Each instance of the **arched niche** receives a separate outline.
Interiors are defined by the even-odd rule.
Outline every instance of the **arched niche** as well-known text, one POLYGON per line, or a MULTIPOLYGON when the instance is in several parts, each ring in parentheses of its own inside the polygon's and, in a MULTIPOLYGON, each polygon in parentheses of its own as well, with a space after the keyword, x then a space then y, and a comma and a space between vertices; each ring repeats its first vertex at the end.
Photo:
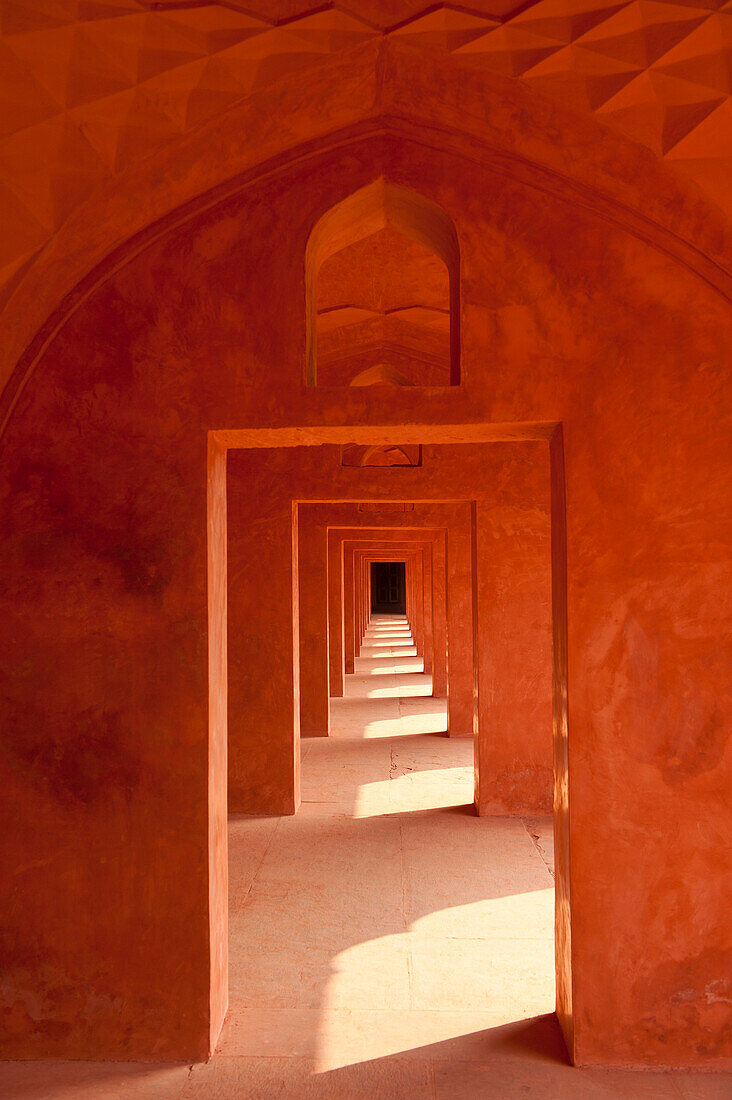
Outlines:
POLYGON ((355 467, 416 467, 422 464, 420 445, 401 445, 367 446, 356 444, 343 445, 341 452, 341 465, 355 467))
POLYGON ((334 206, 319 219, 309 237, 305 259, 307 331, 306 348, 306 385, 329 384, 317 366, 324 343, 330 338, 332 357, 348 364, 351 374, 332 384, 357 386, 434 385, 458 385, 460 381, 460 258, 457 234, 451 218, 435 203, 380 177, 334 206), (366 302, 356 283, 381 283, 384 293, 366 302), (330 298, 323 300, 323 280, 330 284, 330 298), (387 285, 390 279, 400 283, 396 288, 387 285))
POLYGON ((378 364, 362 370, 350 380, 349 386, 354 388, 378 385, 387 385, 410 386, 414 383, 402 372, 385 364, 378 364))

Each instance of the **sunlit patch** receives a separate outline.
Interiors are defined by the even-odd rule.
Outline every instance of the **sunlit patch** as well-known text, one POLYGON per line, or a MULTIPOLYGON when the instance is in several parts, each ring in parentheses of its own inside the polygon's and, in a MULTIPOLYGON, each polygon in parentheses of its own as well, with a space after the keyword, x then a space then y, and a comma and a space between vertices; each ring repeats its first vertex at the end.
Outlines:
POLYGON ((431 695, 431 685, 417 684, 398 685, 390 684, 377 687, 369 687, 363 694, 365 698, 395 698, 428 696, 431 695))
POLYGON ((380 633, 373 635, 367 635, 364 639, 363 644, 368 646, 374 644, 379 643, 395 645, 414 644, 414 639, 409 631, 400 633, 380 633))
POLYGON ((382 641, 390 639, 403 640, 412 637, 410 629, 400 630, 379 630, 373 631, 369 630, 365 637, 370 640, 377 640, 382 641))
POLYGON ((371 721, 364 721, 359 723, 353 722, 349 727, 343 727, 331 732, 332 739, 362 739, 366 740, 381 739, 388 739, 413 734, 417 736, 426 731, 413 728, 409 725, 405 724, 398 718, 390 719, 375 719, 371 721))
POLYGON ((393 811, 409 810, 422 807, 437 808, 458 805, 467 805, 473 801, 474 793, 474 769, 471 765, 446 768, 429 767, 394 775, 391 780, 389 791, 390 806, 393 811))
POLYGON ((410 725, 407 726, 401 718, 396 719, 384 720, 376 720, 366 723, 363 729, 363 735, 364 739, 401 737, 407 734, 413 734, 417 735, 423 731, 415 729, 410 725))
MULTIPOLYGON (((554 894, 550 877, 522 822, 475 817, 473 740, 434 737, 447 731, 447 700, 431 697, 432 681, 393 646, 388 653, 371 648, 356 665, 356 673, 345 678, 345 698, 334 701, 332 712, 333 737, 348 740, 388 739, 392 743, 340 755, 337 785, 339 814, 359 820, 354 849, 338 874, 363 852, 367 864, 379 868, 374 904, 383 917, 363 927, 362 895, 367 881, 356 876, 342 894, 343 912, 336 917, 341 949, 326 960, 328 975, 321 989, 320 1009, 308 1037, 310 1053, 315 1036, 315 1074, 325 1074, 411 1052, 428 1059, 427 1049, 449 1044, 449 1060, 468 1063, 481 1055, 489 1031, 554 1012, 554 894), (401 877, 394 881, 394 837, 398 837, 401 877)), ((294 1044, 282 1042, 282 1049, 290 1054, 294 1044)))
POLYGON ((452 1040, 454 1060, 461 1061, 460 1048, 475 1056, 483 1044, 482 1032, 549 1014, 554 1010, 553 935, 553 890, 532 890, 496 897, 487 897, 468 904, 446 905, 413 922, 405 933, 375 938, 348 948, 333 958, 318 1023, 315 1073, 323 1073, 412 1051, 416 1053, 452 1040), (517 937, 516 928, 531 930, 532 937, 517 937), (435 1003, 428 1003, 432 991, 435 1003))
POLYGON ((420 766, 416 764, 413 769, 408 762, 401 763, 397 760, 394 766, 396 770, 390 779, 360 784, 354 793, 353 813, 354 818, 364 818, 427 808, 436 809, 471 804, 473 799, 473 765, 453 767, 420 766))
POLYGON ((418 735, 447 733, 447 714, 444 710, 440 712, 418 714, 401 714, 398 723, 398 732, 400 736, 408 733, 418 735))
POLYGON ((415 921, 411 929, 420 935, 433 937, 459 935, 465 938, 477 938, 522 939, 521 931, 525 930, 529 939, 547 939, 553 942, 554 930, 554 888, 550 887, 482 899, 474 902, 433 911, 415 921))
POLYGON ((354 800, 352 814, 353 818, 360 819, 381 816, 390 812, 389 788, 392 781, 387 779, 376 782, 361 784, 357 789, 354 800))
POLYGON ((363 659, 356 659, 356 676, 379 676, 409 673, 424 673, 424 662, 422 658, 413 657, 405 658, 390 658, 383 659, 383 663, 376 663, 379 659, 368 659, 368 663, 363 659))
POLYGON ((401 640, 405 638, 413 638, 410 627, 397 627, 386 629, 373 629, 369 628, 365 633, 364 641, 372 640, 376 639, 381 640, 389 638, 396 638, 401 640))
POLYGON ((416 646, 410 645, 397 646, 387 642, 383 643, 377 642, 371 644, 362 646, 361 651, 361 657, 370 657, 374 658, 412 656, 416 656, 416 646))

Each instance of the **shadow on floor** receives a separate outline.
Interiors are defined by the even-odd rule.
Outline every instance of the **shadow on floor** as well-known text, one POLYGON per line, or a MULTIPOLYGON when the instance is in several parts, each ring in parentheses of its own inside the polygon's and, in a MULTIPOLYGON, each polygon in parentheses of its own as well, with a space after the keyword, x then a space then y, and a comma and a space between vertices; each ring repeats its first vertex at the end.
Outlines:
POLYGON ((429 677, 416 673, 383 674, 384 694, 370 698, 368 676, 349 676, 346 699, 333 701, 333 736, 302 742, 304 803, 297 816, 284 818, 233 816, 230 821, 230 1009, 215 1059, 204 1065, 108 1062, 0 1063, 0 1098, 11 1100, 477 1100, 724 1100, 732 1095, 731 1076, 570 1068, 553 1007, 553 882, 542 850, 551 846, 550 819, 477 818, 472 803, 472 740, 451 740, 429 726, 441 723, 445 701, 425 698, 429 677))

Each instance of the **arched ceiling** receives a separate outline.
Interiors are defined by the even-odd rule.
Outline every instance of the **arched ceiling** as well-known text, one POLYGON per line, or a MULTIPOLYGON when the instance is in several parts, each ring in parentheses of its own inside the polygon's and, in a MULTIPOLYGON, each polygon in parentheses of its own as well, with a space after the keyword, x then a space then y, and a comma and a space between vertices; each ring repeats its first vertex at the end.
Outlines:
POLYGON ((327 58, 387 35, 419 50, 452 54, 468 65, 505 75, 577 112, 594 115, 603 125, 650 149, 670 167, 690 179, 729 216, 732 212, 732 0, 679 0, 673 3, 639 0, 547 0, 517 6, 508 0, 475 0, 469 5, 435 7, 424 0, 346 0, 317 9, 305 0, 0 0, 0 305, 32 261, 78 207, 94 193, 114 185, 115 178, 293 71, 305 71, 327 58))

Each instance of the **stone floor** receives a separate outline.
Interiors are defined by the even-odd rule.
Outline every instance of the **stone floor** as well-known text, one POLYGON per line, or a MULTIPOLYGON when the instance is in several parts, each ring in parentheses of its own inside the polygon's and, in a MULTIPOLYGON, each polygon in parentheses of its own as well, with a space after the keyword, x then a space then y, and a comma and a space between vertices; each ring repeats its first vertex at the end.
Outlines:
POLYGON ((303 805, 296 817, 230 819, 231 1006, 215 1058, 207 1065, 162 1065, 138 1063, 7 1063, 0 1066, 0 1097, 34 1100, 117 1098, 121 1100, 368 1100, 576 1100, 600 1098, 718 1100, 732 1096, 730 1076, 572 1069, 554 1018, 552 833, 549 819, 476 818, 472 812, 472 742, 447 739, 445 701, 430 697, 431 685, 405 629, 381 618, 373 624, 343 699, 332 701, 332 737, 303 741, 303 805))

